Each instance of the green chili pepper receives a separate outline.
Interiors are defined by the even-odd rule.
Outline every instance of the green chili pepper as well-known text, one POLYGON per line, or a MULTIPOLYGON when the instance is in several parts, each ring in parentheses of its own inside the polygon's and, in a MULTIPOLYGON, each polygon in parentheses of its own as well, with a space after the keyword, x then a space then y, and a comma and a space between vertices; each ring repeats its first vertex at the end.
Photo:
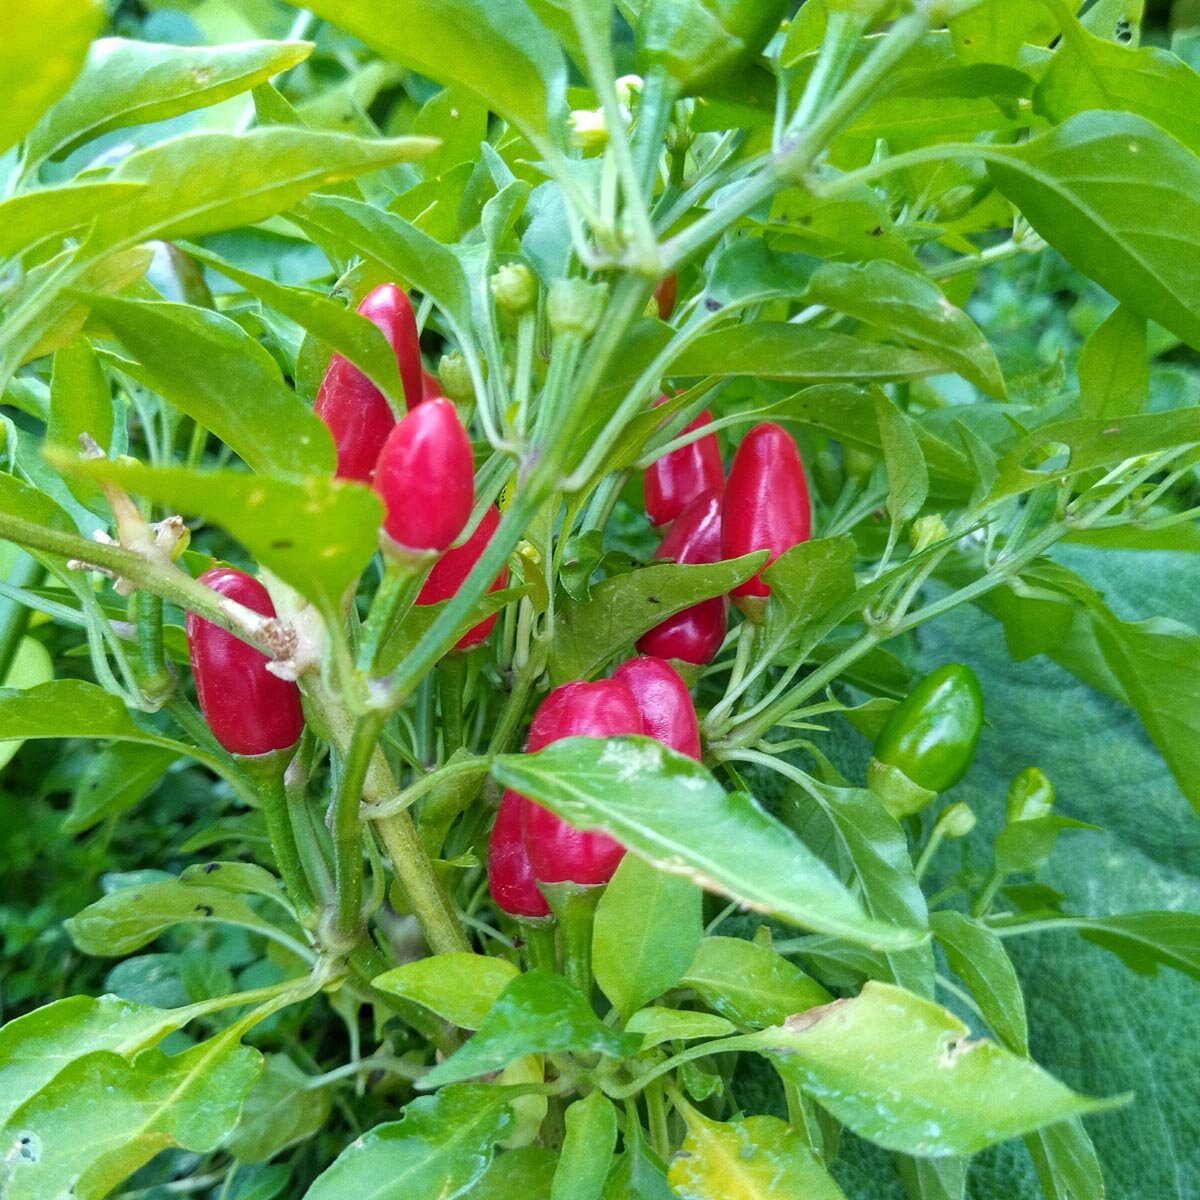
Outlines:
POLYGON ((898 771, 919 788, 931 794, 945 791, 963 778, 974 756, 983 723, 983 699, 978 679, 969 666, 949 662, 918 682, 907 697, 894 711, 876 739, 871 769, 873 777, 887 774, 886 767, 898 771))

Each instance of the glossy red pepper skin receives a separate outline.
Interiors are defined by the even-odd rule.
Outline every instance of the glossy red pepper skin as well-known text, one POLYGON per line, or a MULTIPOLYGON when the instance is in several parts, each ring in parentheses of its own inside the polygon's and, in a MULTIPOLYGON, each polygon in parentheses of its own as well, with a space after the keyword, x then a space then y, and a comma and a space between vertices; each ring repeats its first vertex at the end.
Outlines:
POLYGON ((678 672, 665 661, 657 657, 643 656, 622 662, 614 672, 612 678, 626 687, 632 695, 641 715, 646 734, 657 739, 667 746, 698 761, 702 758, 699 726, 690 691, 678 672))
POLYGON ((654 291, 654 297, 660 319, 664 321, 668 320, 673 313, 677 298, 678 280, 676 272, 670 272, 660 280, 654 291))
POLYGON ((538 885, 524 842, 522 824, 523 798, 516 792, 505 790, 489 839, 487 866, 489 888, 492 898, 500 909, 513 916, 528 918, 542 918, 550 915, 550 908, 538 885))
MULTIPOLYGON (((252 757, 294 746, 305 725, 297 684, 279 678, 267 671, 268 656, 227 631, 190 611, 186 618, 186 631, 190 660, 201 710, 214 736, 228 752, 252 757)), ((198 580, 218 593, 267 617, 277 615, 267 590, 259 581, 237 569, 218 567, 203 573, 198 580)))
MULTIPOLYGON (((727 599, 715 596, 673 615, 646 633, 636 644, 641 653, 664 659, 673 658, 700 665, 710 662, 721 647, 727 631, 727 599)), ((714 488, 694 500, 676 519, 655 554, 655 559, 688 564, 705 564, 721 561, 722 492, 714 488)))
MULTIPOLYGON (((485 550, 499 523, 500 517, 498 510, 493 506, 487 509, 473 533, 463 544, 446 551, 433 567, 417 597, 416 604, 429 605, 448 599, 456 594, 469 573, 485 550)), ((470 629, 456 644, 457 650, 466 650, 482 642, 492 630, 500 614, 495 613, 470 629)), ((497 591, 508 583, 508 569, 506 565, 488 588, 489 592, 497 591)))
POLYGON ((445 397, 439 379, 422 367, 422 397, 425 401, 445 397))
MULTIPOLYGON (((647 468, 644 475, 644 493, 645 511, 653 524, 661 525, 674 520, 693 500, 713 488, 720 488, 724 482, 724 470, 719 446, 715 434, 708 434, 658 459, 647 468)), ((681 436, 711 422, 711 413, 705 409, 681 431, 681 436)), ((662 404, 666 399, 664 395, 655 404, 662 404)))
POLYGON ((457 538, 468 521, 474 502, 474 462, 470 441, 452 403, 442 398, 419 404, 395 425, 379 455, 373 486, 386 505, 385 531, 400 546, 415 550, 445 551, 457 538))
MULTIPOLYGON (((533 752, 557 740, 577 736, 602 737, 644 733, 644 725, 637 704, 626 686, 612 680, 573 682, 554 689, 546 698, 533 718, 526 743, 526 751, 533 752)), ((537 879, 544 883, 571 882, 583 885, 608 883, 625 853, 624 847, 604 833, 577 831, 555 814, 526 798, 521 808, 525 847, 537 879)))
MULTIPOLYGON (((337 452, 337 477, 369 483, 382 446, 396 422, 390 406, 384 396, 363 372, 340 354, 334 354, 319 388, 314 410, 331 431, 337 452)), ((368 294, 357 308, 358 313, 370 320, 384 333, 396 356, 408 406, 410 410, 423 396, 419 340, 412 306, 406 294, 394 284, 383 284, 368 294)))
MULTIPOLYGON (((812 528, 811 500, 804 467, 792 436, 782 427, 771 422, 753 426, 737 449, 726 486, 722 527, 723 558, 734 558, 762 549, 770 550, 768 565, 790 548, 809 539, 812 528)), ((758 574, 733 590, 733 596, 768 597, 771 589, 758 574)))

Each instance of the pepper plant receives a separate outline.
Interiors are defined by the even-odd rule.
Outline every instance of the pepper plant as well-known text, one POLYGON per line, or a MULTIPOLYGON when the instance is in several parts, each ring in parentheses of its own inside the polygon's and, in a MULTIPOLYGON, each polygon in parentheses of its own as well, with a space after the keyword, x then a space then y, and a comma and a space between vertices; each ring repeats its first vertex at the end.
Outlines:
POLYGON ((1016 659, 1042 654, 1135 710, 1188 800, 1200 807, 1197 634, 1169 622, 1129 623, 1060 558, 1063 546, 1195 550, 1200 407, 1151 402, 1149 359, 1200 345, 1200 79, 1180 57, 1140 44, 1136 0, 649 0, 322 0, 300 11, 263 5, 261 39, 191 47, 111 35, 99 0, 10 0, 0 52, 2 402, 0 738, 34 755, 40 738, 91 748, 67 829, 105 848, 153 787, 215 779, 150 856, 95 880, 66 927, 78 955, 123 960, 108 987, 15 1013, 0 1030, 0 1193, 11 1200, 73 1196, 610 1198, 961 1197, 976 1187, 973 1155, 1010 1141, 1051 1199, 1105 1194, 1091 1117, 1149 1097, 1085 1094, 1037 1064, 1008 939, 1075 929, 1137 968, 1200 975, 1200 917, 1180 911, 1071 912, 1036 872, 1087 824, 1058 813, 1052 780, 1031 767, 974 809, 958 798, 989 708, 970 662, 916 667, 928 628, 971 606, 1000 622, 1016 659), (973 298, 1005 267, 1056 255, 1109 297, 1070 377, 1038 386, 1003 370, 973 298))

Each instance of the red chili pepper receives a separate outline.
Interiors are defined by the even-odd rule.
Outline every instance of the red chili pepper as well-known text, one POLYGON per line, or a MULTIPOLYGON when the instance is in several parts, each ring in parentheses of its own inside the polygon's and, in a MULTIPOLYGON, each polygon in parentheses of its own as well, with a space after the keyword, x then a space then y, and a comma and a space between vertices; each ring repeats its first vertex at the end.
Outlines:
POLYGON ((469 518, 474 500, 474 467, 472 446, 452 403, 442 398, 418 405, 396 424, 379 455, 373 486, 384 502, 386 510, 384 529, 397 544, 410 549, 444 551, 455 541, 469 518))
POLYGON ((422 367, 423 399, 427 401, 432 399, 445 398, 439 379, 426 369, 422 367))
MULTIPOLYGON (((255 756, 291 747, 299 738, 305 724, 297 685, 273 675, 267 670, 267 655, 192 611, 186 616, 186 631, 190 660, 201 710, 212 732, 223 747, 233 754, 255 756)), ((262 583, 245 573, 231 568, 214 568, 201 575, 198 580, 220 594, 270 618, 276 615, 270 596, 262 583)))
MULTIPOLYGON (((609 679, 594 682, 572 682, 554 689, 541 704, 531 724, 525 747, 531 753, 554 741, 573 736, 604 737, 645 732, 638 705, 625 685, 609 679)), ((613 875, 626 849, 604 833, 578 831, 555 814, 526 798, 521 809, 525 846, 538 881, 550 883, 567 881, 585 885, 606 883, 613 875)))
POLYGON ((665 661, 656 657, 644 656, 628 660, 617 667, 611 678, 628 688, 640 712, 646 734, 657 739, 670 748, 697 760, 701 758, 700 730, 690 691, 678 672, 665 661))
MULTIPOLYGON (((644 477, 645 511, 654 525, 661 525, 675 519, 689 503, 708 490, 721 487, 724 482, 724 469, 716 436, 710 433, 658 459, 647 468, 644 477)), ((711 422, 711 413, 705 409, 681 431, 681 436, 711 422)), ((655 404, 662 404, 668 397, 662 396, 655 404)))
POLYGON ((672 314, 676 305, 678 281, 676 272, 671 272, 662 278, 654 290, 654 295, 660 319, 664 321, 668 320, 672 314))
MULTIPOLYGON (((430 605, 447 599, 456 594, 469 573, 485 550, 499 523, 499 511, 493 506, 487 509, 473 533, 463 544, 446 551, 434 566, 417 597, 416 604, 430 605)), ((499 615, 495 613, 470 629, 456 644, 456 649, 466 650, 483 641, 491 631, 499 615)), ((505 565, 488 589, 490 593, 504 587, 508 580, 508 569, 505 565)))
MULTIPOLYGON (((763 549, 771 551, 767 566, 791 547, 810 539, 812 523, 811 505, 804 467, 794 440, 786 430, 775 423, 761 423, 751 428, 737 449, 726 486, 722 530, 723 557, 732 558, 763 549)), ((733 596, 767 597, 771 588, 757 575, 734 589, 733 596)))
POLYGON ((504 911, 514 916, 532 918, 544 917, 550 915, 550 908, 538 885, 523 839, 522 824, 523 798, 516 792, 505 790, 489 839, 487 866, 489 887, 493 900, 504 911))
MULTIPOLYGON (((723 597, 713 597, 673 615, 646 633, 636 644, 641 653, 664 659, 674 658, 696 664, 706 664, 713 659, 723 642, 727 629, 727 600, 723 597)), ((719 562, 721 558, 722 492, 714 488, 694 500, 675 520, 655 554, 656 559, 694 565, 719 562)))
MULTIPOLYGON (((319 388, 314 410, 331 431, 337 451, 337 476, 369 483, 382 446, 396 422, 390 406, 384 396, 361 370, 340 354, 334 354, 319 388)), ((422 398, 420 346, 412 306, 407 295, 393 283, 378 286, 364 298, 357 310, 381 329, 396 355, 408 409, 414 407, 422 398)))

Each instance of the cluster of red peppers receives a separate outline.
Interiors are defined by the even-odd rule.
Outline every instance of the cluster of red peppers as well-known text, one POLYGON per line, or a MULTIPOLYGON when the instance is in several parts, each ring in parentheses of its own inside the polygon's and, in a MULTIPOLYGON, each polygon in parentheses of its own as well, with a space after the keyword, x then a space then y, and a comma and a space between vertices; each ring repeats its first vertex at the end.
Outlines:
MULTIPOLYGON (((653 525, 669 527, 655 555, 658 560, 703 565, 767 548, 770 562, 811 535, 811 505, 804 467, 793 438, 778 424, 755 425, 737 451, 727 480, 716 434, 707 432, 654 461, 644 475, 645 510, 653 525)), ((534 717, 524 749, 530 753, 564 737, 644 734, 699 760, 701 752, 698 722, 688 687, 667 658, 700 665, 713 660, 727 632, 727 599, 715 596, 666 619, 637 641, 641 656, 620 664, 609 679, 565 684, 549 693, 534 717)), ((603 885, 611 878, 625 850, 605 833, 579 831, 536 803, 508 789, 503 796, 489 845, 488 870, 492 898, 503 911, 526 920, 547 917, 551 911, 539 884, 603 885)), ((734 598, 767 597, 771 590, 759 573, 735 590, 734 598)), ((712 415, 706 409, 683 429, 681 437, 712 424, 712 415)))

